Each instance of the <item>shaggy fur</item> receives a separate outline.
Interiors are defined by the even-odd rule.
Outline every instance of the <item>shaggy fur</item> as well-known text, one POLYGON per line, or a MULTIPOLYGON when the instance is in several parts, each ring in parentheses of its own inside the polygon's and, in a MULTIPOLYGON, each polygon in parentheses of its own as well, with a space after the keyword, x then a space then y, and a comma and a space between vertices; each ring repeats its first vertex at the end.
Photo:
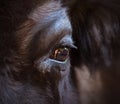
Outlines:
POLYGON ((120 8, 120 4, 119 0, 103 0, 105 1, 97 0, 42 0, 1 0, 0 3, 0 104, 120 104, 119 98, 120 96, 120 83, 119 85, 120 77, 120 41, 119 43, 120 35, 120 14, 119 12, 120 8), (58 61, 51 58, 52 51, 60 47, 67 47, 71 48, 69 56, 65 62, 58 61))
POLYGON ((120 83, 119 85, 120 77, 120 25, 120 1, 118 0, 102 0, 104 1, 98 0, 77 0, 74 6, 71 6, 71 9, 70 16, 72 24, 73 32, 73 39, 75 44, 78 48, 77 50, 73 50, 72 55, 71 62, 72 60, 72 67, 75 67, 76 72, 78 81, 78 87, 80 94, 80 104, 119 104, 120 102, 119 98, 120 96, 120 83))

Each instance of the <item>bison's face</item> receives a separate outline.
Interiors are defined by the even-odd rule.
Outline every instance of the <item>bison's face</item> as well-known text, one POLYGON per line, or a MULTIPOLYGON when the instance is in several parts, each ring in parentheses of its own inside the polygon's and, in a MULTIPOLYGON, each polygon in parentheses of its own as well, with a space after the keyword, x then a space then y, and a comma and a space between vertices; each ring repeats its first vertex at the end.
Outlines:
POLYGON ((60 76, 68 72, 70 67, 69 55, 70 53, 70 48, 74 47, 73 42, 71 36, 71 25, 68 18, 66 8, 61 7, 60 3, 58 2, 49 2, 51 1, 47 2, 41 6, 36 7, 28 16, 27 20, 21 25, 17 32, 17 36, 19 48, 19 52, 18 52, 21 58, 22 58, 23 64, 28 64, 28 66, 31 65, 34 69, 40 73, 46 74, 47 73, 51 73, 51 71, 57 71, 60 75, 60 76))
POLYGON ((119 11, 120 9, 120 5, 119 0, 107 0, 103 1, 97 0, 0 0, 0 104, 119 104, 120 86, 119 82, 120 80, 120 53, 120 41, 119 43, 120 35, 120 15, 119 11))
MULTIPOLYGON (((15 48, 8 48, 8 50, 14 50, 7 54, 11 55, 5 61, 8 66, 10 70, 10 76, 9 80, 12 85, 7 86, 9 91, 9 92, 4 91, 2 94, 4 95, 6 94, 10 94, 10 96, 6 97, 2 97, 6 99, 7 103, 1 103, 4 104, 9 104, 10 101, 11 103, 10 104, 23 104, 27 103, 28 104, 57 104, 61 103, 70 104, 76 104, 72 102, 72 101, 76 102, 77 101, 70 98, 71 94, 72 96, 74 92, 75 91, 71 90, 72 86, 69 82, 70 82, 70 49, 75 47, 72 40, 71 35, 71 26, 67 13, 67 8, 63 7, 59 1, 55 1, 49 0, 51 1, 47 1, 34 3, 31 3, 36 5, 32 7, 31 7, 29 2, 28 1, 26 5, 24 1, 22 3, 27 6, 25 11, 19 10, 21 7, 17 8, 19 9, 14 11, 14 7, 13 10, 14 12, 18 11, 17 12, 14 16, 15 23, 13 24, 15 29, 16 30, 12 30, 14 34, 11 35, 11 39, 14 37, 15 41, 11 40, 10 44, 15 44, 15 48), (23 13, 20 16, 19 12, 23 13), (15 19, 16 16, 17 22, 15 19), (12 91, 13 95, 11 95, 12 91)), ((10 20, 10 24, 12 20, 12 18, 11 17, 10 20)), ((17 2, 19 6, 20 6, 18 1, 17 2)), ((16 4, 15 3, 15 7, 17 7, 16 4)), ((13 5, 11 1, 11 5, 13 5)), ((74 95, 72 98, 75 97, 74 95)))

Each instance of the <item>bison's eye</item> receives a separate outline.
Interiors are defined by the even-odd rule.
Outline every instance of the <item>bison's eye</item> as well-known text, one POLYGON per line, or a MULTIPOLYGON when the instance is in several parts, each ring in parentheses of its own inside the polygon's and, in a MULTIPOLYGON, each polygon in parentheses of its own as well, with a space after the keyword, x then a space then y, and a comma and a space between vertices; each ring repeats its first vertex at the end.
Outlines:
POLYGON ((70 48, 68 47, 60 47, 55 49, 54 49, 51 54, 50 57, 52 59, 57 61, 64 62, 68 59, 69 55, 70 48))

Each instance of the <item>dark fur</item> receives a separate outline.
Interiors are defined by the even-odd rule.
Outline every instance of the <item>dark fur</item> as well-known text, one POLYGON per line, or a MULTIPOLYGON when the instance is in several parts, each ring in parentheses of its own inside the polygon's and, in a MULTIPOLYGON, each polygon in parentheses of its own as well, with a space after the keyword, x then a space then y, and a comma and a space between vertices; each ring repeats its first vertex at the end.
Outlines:
POLYGON ((119 12, 120 8, 120 4, 119 0, 73 0, 70 1, 64 0, 10 0, 1 0, 0 3, 0 104, 120 104, 119 98, 120 96, 120 83, 119 85, 120 77, 119 65, 120 57, 120 34, 120 14, 119 12), (62 64, 54 62, 48 60, 50 52, 57 46, 61 45, 60 41, 68 45, 73 43, 68 41, 72 33, 74 43, 77 47, 77 49, 71 49, 71 52, 69 60, 66 63, 62 64))
POLYGON ((80 70, 76 72, 83 73, 78 75, 81 79, 77 79, 79 80, 79 84, 78 84, 80 92, 80 99, 82 104, 119 104, 120 102, 119 97, 120 99, 120 82, 119 84, 120 78, 120 11, 119 13, 120 7, 120 1, 118 0, 102 0, 104 1, 98 0, 77 0, 74 6, 71 6, 71 11, 70 15, 72 23, 73 29, 73 39, 75 43, 75 44, 78 48, 77 51, 73 50, 72 57, 72 66, 75 67, 80 70), (80 81, 84 81, 85 83, 80 82, 80 81), (86 84, 89 87, 85 87, 86 84))

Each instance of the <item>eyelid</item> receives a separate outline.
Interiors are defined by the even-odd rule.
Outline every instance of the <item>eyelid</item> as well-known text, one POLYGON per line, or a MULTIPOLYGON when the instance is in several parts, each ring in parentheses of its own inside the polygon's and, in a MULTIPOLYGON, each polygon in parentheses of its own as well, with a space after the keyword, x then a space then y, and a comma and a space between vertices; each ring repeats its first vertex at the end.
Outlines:
POLYGON ((49 59, 52 61, 57 63, 64 64, 66 63, 68 59, 67 59, 64 61, 58 61, 53 59, 49 59))
POLYGON ((55 46, 55 48, 66 47, 70 48, 77 49, 77 45, 76 47, 73 43, 67 43, 63 42, 65 43, 60 43, 60 44, 55 46))

